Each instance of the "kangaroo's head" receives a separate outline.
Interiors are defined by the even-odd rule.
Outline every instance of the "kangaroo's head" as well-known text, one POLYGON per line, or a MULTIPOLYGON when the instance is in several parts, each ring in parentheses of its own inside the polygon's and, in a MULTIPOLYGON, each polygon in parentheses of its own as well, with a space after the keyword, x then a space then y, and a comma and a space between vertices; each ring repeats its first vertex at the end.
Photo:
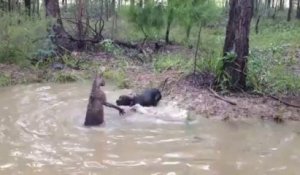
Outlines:
POLYGON ((105 86, 105 82, 103 76, 103 75, 101 72, 99 75, 98 73, 95 77, 94 81, 94 85, 98 87, 101 86, 105 86))

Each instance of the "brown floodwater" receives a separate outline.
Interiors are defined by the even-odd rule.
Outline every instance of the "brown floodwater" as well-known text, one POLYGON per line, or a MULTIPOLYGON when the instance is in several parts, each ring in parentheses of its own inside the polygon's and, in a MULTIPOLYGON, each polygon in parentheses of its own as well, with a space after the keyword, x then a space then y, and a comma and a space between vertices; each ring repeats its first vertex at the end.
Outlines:
MULTIPOLYGON (((90 83, 72 83, 68 84, 38 84, 0 88, 0 175, 36 174, 51 175, 58 174, 85 175, 89 174, 114 175, 122 174, 131 175, 238 175, 295 175, 300 173, 300 124, 296 122, 289 122, 279 125, 269 121, 249 120, 225 122, 209 120, 196 116, 192 122, 182 120, 179 115, 178 120, 174 117, 158 116, 167 113, 173 114, 178 112, 178 106, 162 101, 156 110, 161 111, 166 110, 156 116, 138 113, 129 113, 124 116, 119 116, 118 112, 112 109, 105 108, 105 125, 93 128, 87 128, 82 126, 85 116, 87 101, 91 85, 90 83)), ((126 90, 119 90, 112 86, 106 86, 103 90, 107 93, 108 101, 114 102, 118 95, 130 92, 126 90)))

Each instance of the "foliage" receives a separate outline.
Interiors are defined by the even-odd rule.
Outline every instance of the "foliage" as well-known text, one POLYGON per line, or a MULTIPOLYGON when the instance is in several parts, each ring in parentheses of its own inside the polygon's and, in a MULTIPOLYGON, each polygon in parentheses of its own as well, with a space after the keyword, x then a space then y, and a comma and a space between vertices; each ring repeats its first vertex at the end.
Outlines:
POLYGON ((106 52, 114 54, 119 54, 121 52, 120 48, 117 47, 117 46, 113 44, 112 40, 108 39, 104 40, 101 42, 101 48, 106 52))
POLYGON ((74 74, 71 72, 67 72, 59 71, 61 72, 57 72, 55 73, 53 79, 52 77, 52 81, 61 83, 74 82, 80 79, 79 78, 76 74, 74 74))
POLYGON ((129 21, 134 24, 137 29, 142 31, 144 35, 145 38, 152 37, 157 37, 157 34, 164 25, 164 18, 162 18, 164 15, 164 10, 162 5, 152 2, 146 4, 145 7, 135 6, 134 8, 130 8, 128 12, 129 21))
POLYGON ((178 15, 179 23, 185 28, 186 32, 186 38, 188 41, 192 27, 196 24, 198 27, 198 25, 205 26, 215 19, 220 15, 221 10, 217 6, 214 0, 201 0, 197 1, 191 0, 186 0, 185 3, 180 3, 180 5, 176 10, 176 14, 178 15))
POLYGON ((164 70, 174 69, 175 70, 187 70, 191 69, 192 64, 192 60, 185 57, 185 56, 177 54, 166 54, 164 55, 158 55, 154 60, 153 67, 154 65, 155 70, 160 72, 164 70))
POLYGON ((261 21, 259 33, 257 34, 254 33, 254 30, 250 30, 252 31, 250 37, 250 47, 262 49, 266 49, 278 46, 280 46, 288 44, 296 46, 300 46, 300 25, 299 21, 295 21, 289 22, 277 20, 275 20, 265 19, 261 21))
POLYGON ((11 80, 10 77, 4 74, 0 73, 0 87, 5 86, 7 86, 11 84, 11 80))
POLYGON ((111 80, 115 82, 119 88, 128 88, 130 86, 129 83, 129 82, 125 75, 124 71, 120 70, 108 70, 103 73, 103 74, 105 78, 111 80))
POLYGON ((0 16, 0 41, 1 39, 0 48, 0 62, 5 63, 23 65, 30 65, 30 59, 37 53, 39 49, 41 49, 45 40, 45 36, 47 36, 46 29, 47 25, 47 19, 33 19, 25 16, 21 16, 17 14, 13 13, 9 13, 2 16, 0 16))
POLYGON ((285 47, 280 47, 276 48, 273 48, 265 50, 260 50, 254 49, 251 54, 248 60, 248 85, 256 91, 260 92, 271 93, 291 93, 295 92, 300 89, 300 76, 296 74, 289 69, 286 68, 291 64, 295 64, 295 60, 292 58, 288 58, 288 57, 284 59, 282 56, 284 53, 285 47))

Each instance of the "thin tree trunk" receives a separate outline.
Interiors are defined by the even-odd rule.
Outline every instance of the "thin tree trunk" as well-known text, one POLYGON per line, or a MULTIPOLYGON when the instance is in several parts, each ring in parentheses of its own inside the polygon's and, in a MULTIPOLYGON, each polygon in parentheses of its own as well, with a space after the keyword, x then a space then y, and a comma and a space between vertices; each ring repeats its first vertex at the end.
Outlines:
POLYGON ((108 0, 105 0, 106 12, 106 19, 108 22, 109 19, 109 15, 110 17, 109 12, 109 4, 108 0))
POLYGON ((83 16, 84 18, 86 8, 85 7, 85 2, 82 2, 85 0, 77 0, 76 3, 77 8, 76 13, 77 11, 76 16, 77 32, 77 37, 79 41, 78 40, 77 47, 80 51, 81 50, 85 47, 85 41, 84 43, 85 34, 83 20, 83 16))
POLYGON ((195 76, 196 72, 196 68, 198 55, 198 53, 199 47, 201 39, 202 24, 200 24, 199 27, 198 35, 197 40, 196 50, 194 60, 194 68, 193 73, 195 76))
POLYGON ((135 1, 134 0, 130 0, 130 9, 133 9, 134 7, 134 3, 135 1))
POLYGON ((67 0, 62 0, 62 4, 64 11, 67 11, 67 0))
POLYGON ((36 2, 39 0, 32 0, 32 13, 31 11, 32 15, 35 15, 36 11, 36 2))
POLYGON ((255 26, 255 33, 258 34, 259 32, 259 24, 261 16, 260 14, 257 18, 257 20, 255 26))
POLYGON ((229 20, 227 25, 225 42, 223 51, 223 55, 226 57, 228 52, 235 52, 236 56, 234 60, 230 60, 224 59, 223 68, 223 72, 222 76, 223 80, 229 79, 230 81, 228 87, 232 90, 238 90, 246 88, 246 79, 247 61, 247 57, 249 54, 249 38, 251 19, 253 15, 253 1, 249 0, 231 0, 230 7, 229 20), (229 77, 224 76, 228 75, 229 77))
POLYGON ((186 41, 189 41, 190 34, 192 26, 192 25, 193 24, 189 23, 186 29, 186 41))
POLYGON ((174 14, 173 10, 175 10, 171 7, 169 8, 171 8, 168 14, 167 22, 167 26, 166 30, 165 39, 166 43, 169 43, 170 42, 169 39, 170 30, 172 22, 174 18, 174 14))
POLYGON ((270 8, 271 8, 271 0, 267 0, 267 7, 270 8))
POLYGON ((281 11, 285 10, 284 9, 284 3, 285 1, 284 0, 280 0, 279 9, 281 11))
POLYGON ((113 17, 112 22, 112 23, 111 38, 114 39, 115 27, 116 17, 115 10, 116 4, 116 0, 112 0, 111 12, 113 17))
POLYGON ((118 0, 118 9, 120 9, 121 8, 122 0, 118 0))
POLYGON ((257 0, 255 0, 254 3, 254 13, 255 11, 254 16, 256 16, 258 15, 259 4, 259 1, 257 0))
POLYGON ((289 0, 289 8, 287 17, 287 21, 290 21, 291 20, 291 16, 293 7, 293 0, 289 0))
POLYGON ((39 18, 40 16, 40 0, 37 0, 36 7, 36 11, 39 18))
POLYGON ((101 5, 100 10, 101 10, 100 14, 103 19, 104 9, 104 0, 101 0, 101 5))
POLYGON ((11 0, 8 0, 8 10, 9 12, 12 11, 12 5, 10 4, 12 4, 11 0))
POLYGON ((271 0, 267 0, 267 4, 265 5, 267 5, 266 10, 267 8, 267 16, 270 17, 271 15, 271 0))
POLYGON ((28 15, 29 17, 31 13, 31 0, 24 0, 25 8, 26 11, 28 15))
POLYGON ((298 0, 297 3, 297 10, 296 17, 299 21, 300 19, 300 0, 298 0))

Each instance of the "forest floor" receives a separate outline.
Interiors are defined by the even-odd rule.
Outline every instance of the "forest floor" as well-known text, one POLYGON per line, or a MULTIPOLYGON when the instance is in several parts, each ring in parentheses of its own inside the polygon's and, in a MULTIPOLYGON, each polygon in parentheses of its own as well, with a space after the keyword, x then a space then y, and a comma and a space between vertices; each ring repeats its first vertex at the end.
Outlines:
MULTIPOLYGON (((0 79, 3 86, 6 83, 11 85, 23 83, 44 82, 48 80, 52 80, 60 82, 69 81, 76 81, 80 79, 87 79, 91 77, 95 69, 99 69, 100 66, 105 68, 107 78, 116 79, 123 82, 122 87, 129 88, 136 92, 138 92, 147 87, 161 87, 164 100, 169 100, 176 101, 179 105, 195 114, 208 118, 226 120, 246 118, 274 119, 275 121, 290 120, 300 121, 300 108, 293 107, 282 103, 283 102, 300 106, 300 96, 281 96, 279 100, 274 99, 274 96, 269 96, 255 95, 247 93, 238 93, 222 95, 217 95, 210 89, 210 85, 213 81, 214 77, 211 73, 207 72, 196 73, 195 75, 171 68, 160 71, 153 70, 153 66, 150 62, 146 63, 142 63, 137 59, 129 59, 132 55, 135 49, 125 49, 126 64, 118 58, 106 52, 88 53, 72 53, 73 57, 78 59, 83 58, 90 63, 78 69, 65 68, 61 70, 57 70, 53 71, 53 68, 41 69, 23 68, 13 65, 0 64, 0 79), (116 70, 121 70, 118 74, 114 74, 116 70), (121 63, 123 68, 120 69, 121 63)), ((185 52, 188 55, 192 56, 192 51, 188 48, 174 44, 175 45, 167 45, 160 49, 158 54, 165 53, 185 52)), ((150 59, 154 49, 155 45, 150 45, 143 48, 146 52, 139 53, 150 59)))

